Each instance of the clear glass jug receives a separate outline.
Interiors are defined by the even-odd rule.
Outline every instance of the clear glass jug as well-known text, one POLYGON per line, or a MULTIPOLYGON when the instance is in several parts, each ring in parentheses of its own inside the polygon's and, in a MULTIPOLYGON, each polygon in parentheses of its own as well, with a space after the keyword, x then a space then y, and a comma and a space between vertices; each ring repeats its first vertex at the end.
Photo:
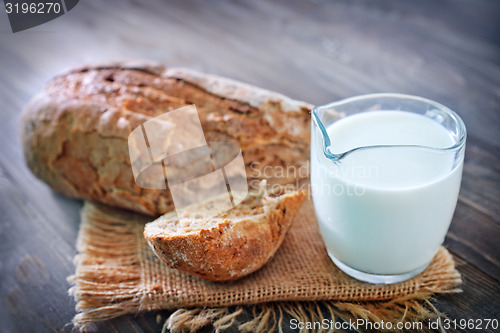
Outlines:
POLYGON ((457 114, 439 103, 415 96, 396 94, 373 94, 351 98, 314 108, 312 112, 311 151, 311 181, 314 206, 323 239, 330 257, 341 270, 358 279, 373 283, 393 283, 405 280, 422 272, 432 260, 443 241, 452 219, 458 197, 462 173, 466 136, 465 125, 457 114))

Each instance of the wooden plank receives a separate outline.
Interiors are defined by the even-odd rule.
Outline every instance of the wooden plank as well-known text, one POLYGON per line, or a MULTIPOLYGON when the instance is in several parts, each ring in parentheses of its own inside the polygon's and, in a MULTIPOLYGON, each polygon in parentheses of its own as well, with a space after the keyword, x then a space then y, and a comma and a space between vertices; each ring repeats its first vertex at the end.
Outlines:
POLYGON ((454 218, 446 237, 445 246, 468 262, 482 270, 500 282, 500 253, 498 250, 498 243, 500 231, 500 226, 489 217, 466 205, 459 203, 455 212, 454 218))
MULTIPOLYGON (((489 145, 472 137, 471 142, 467 142, 463 177, 460 192, 460 201, 464 204, 469 206, 475 209, 482 214, 491 217, 492 221, 500 224, 500 147, 489 145)), ((498 229, 496 237, 500 236, 498 229)))
MULTIPOLYGON (((457 265, 457 269, 461 272, 463 280, 464 281, 461 287, 464 292, 460 294, 444 295, 436 296, 436 302, 438 310, 445 313, 449 319, 453 320, 468 319, 500 319, 500 285, 498 281, 488 276, 472 265, 468 263, 460 257, 454 256, 457 265)), ((474 330, 467 330, 453 329, 448 332, 466 332, 474 330)), ((488 330, 480 330, 486 332, 495 332, 496 330, 490 329, 488 330)))
POLYGON ((68 296, 67 292, 69 285, 66 281, 66 277, 74 272, 72 260, 75 253, 74 244, 75 236, 65 240, 61 231, 67 227, 64 219, 47 218, 40 214, 36 207, 19 193, 17 184, 15 184, 2 166, 0 166, 0 191, 2 199, 0 203, 1 220, 0 237, 0 246, 1 280, 0 297, 3 309, 0 313, 0 321, 7 332, 30 332, 35 326, 37 331, 70 331, 72 326, 68 325, 74 310, 75 302, 68 296))

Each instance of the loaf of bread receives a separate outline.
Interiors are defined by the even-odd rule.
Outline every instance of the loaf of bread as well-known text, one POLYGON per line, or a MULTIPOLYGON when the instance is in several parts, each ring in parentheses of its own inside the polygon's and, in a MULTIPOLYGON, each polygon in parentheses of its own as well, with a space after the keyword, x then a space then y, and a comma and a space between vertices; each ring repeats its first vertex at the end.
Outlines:
POLYGON ((289 99, 282 95, 228 79, 179 68, 167 68, 156 64, 127 62, 88 66, 72 70, 51 80, 42 91, 28 104, 23 113, 21 130, 25 158, 29 167, 35 175, 55 190, 71 197, 89 199, 151 215, 162 214, 173 210, 173 202, 169 190, 143 189, 135 184, 130 161, 127 140, 132 130, 148 120, 172 110, 188 105, 196 105, 207 142, 234 142, 242 149, 248 180, 267 178, 269 184, 286 184, 294 182, 297 177, 308 177, 306 172, 283 172, 279 167, 295 170, 305 167, 309 152, 310 104, 289 99))
POLYGON ((278 196, 266 194, 249 195, 243 202, 227 212, 211 218, 198 217, 198 212, 204 209, 194 208, 191 215, 187 215, 179 221, 177 214, 173 212, 163 215, 156 220, 145 225, 144 234, 145 238, 157 256, 172 267, 210 281, 228 281, 241 278, 259 269, 269 261, 281 244, 292 223, 293 219, 305 197, 305 191, 296 191, 278 196))

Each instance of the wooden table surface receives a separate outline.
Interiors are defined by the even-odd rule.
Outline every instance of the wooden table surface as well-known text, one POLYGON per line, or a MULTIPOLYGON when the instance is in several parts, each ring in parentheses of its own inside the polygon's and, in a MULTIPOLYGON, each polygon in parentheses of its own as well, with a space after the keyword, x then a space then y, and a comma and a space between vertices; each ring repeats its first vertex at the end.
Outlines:
MULTIPOLYGON (((185 66, 237 79, 280 92, 317 105, 355 95, 377 92, 394 92, 420 95, 440 102, 455 110, 465 121, 468 131, 465 167, 459 201, 445 244, 453 254, 464 281, 463 293, 436 297, 434 305, 453 319, 500 319, 500 43, 500 2, 476 0, 374 1, 190 1, 96 1, 82 1, 67 14, 39 27, 13 34, 2 6, 0 17, 0 309, 0 332, 70 332, 75 303, 68 295, 66 277, 74 272, 73 260, 82 202, 56 194, 32 175, 26 167, 22 158, 18 131, 20 111, 30 98, 56 73, 73 66, 92 61, 135 58, 161 61, 168 65, 185 66)), ((96 330, 104 332, 157 332, 162 328, 156 319, 166 318, 167 312, 153 312, 132 316, 127 316, 94 326, 96 330)))

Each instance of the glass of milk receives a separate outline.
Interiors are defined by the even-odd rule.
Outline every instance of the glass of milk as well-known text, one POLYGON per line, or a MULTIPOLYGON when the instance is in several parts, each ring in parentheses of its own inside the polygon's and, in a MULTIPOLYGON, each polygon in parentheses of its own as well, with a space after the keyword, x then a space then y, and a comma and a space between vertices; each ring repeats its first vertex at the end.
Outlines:
POLYGON ((456 113, 439 103, 419 97, 399 94, 371 94, 352 98, 314 108, 312 112, 311 155, 311 181, 314 206, 321 233, 330 257, 339 268, 354 278, 371 283, 396 283, 410 278, 422 272, 430 263, 443 241, 449 227, 456 205, 461 181, 467 128, 456 113))

